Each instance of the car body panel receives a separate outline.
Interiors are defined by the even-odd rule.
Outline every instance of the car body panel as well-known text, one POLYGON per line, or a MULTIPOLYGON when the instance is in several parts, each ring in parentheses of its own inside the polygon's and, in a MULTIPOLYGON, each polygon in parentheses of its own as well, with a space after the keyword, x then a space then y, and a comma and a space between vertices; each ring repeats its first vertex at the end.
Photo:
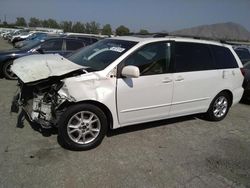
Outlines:
POLYGON ((47 54, 45 55, 32 55, 20 58, 15 60, 11 68, 14 73, 25 83, 27 83, 43 79, 45 79, 52 76, 57 76, 65 74, 79 69, 83 69, 83 67, 72 62, 68 60, 57 54, 47 54))
POLYGON ((173 74, 164 74, 155 75, 147 76, 142 76, 138 78, 118 78, 117 83, 117 108, 120 125, 125 125, 137 122, 146 121, 150 120, 164 117, 168 117, 171 105, 172 98, 173 92, 173 74))

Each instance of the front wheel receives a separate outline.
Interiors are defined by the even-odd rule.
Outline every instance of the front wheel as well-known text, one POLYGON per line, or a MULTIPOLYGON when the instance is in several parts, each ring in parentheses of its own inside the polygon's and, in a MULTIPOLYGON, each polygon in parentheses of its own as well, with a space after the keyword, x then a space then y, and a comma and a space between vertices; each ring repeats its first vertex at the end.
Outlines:
POLYGON ((15 80, 17 79, 17 76, 11 71, 11 67, 13 63, 13 60, 10 60, 6 62, 3 66, 3 72, 6 79, 15 80))
POLYGON ((107 130, 107 120, 106 116, 102 110, 96 106, 89 104, 79 104, 70 107, 62 116, 62 118, 59 123, 58 135, 63 144, 67 149, 76 150, 86 150, 91 149, 99 145, 103 139, 106 134, 107 130))
POLYGON ((227 93, 223 92, 221 92, 215 97, 210 105, 210 106, 206 114, 208 120, 215 121, 219 121, 225 118, 227 114, 231 104, 230 98, 227 93))

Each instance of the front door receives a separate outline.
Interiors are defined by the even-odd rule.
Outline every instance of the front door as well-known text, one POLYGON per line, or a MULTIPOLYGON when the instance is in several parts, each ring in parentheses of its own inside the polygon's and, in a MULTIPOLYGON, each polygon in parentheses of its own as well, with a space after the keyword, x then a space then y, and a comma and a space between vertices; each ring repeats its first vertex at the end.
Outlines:
POLYGON ((139 123, 159 119, 163 119, 168 116, 171 104, 173 87, 173 75, 170 71, 171 47, 171 43, 165 42, 160 42, 149 44, 144 46, 124 60, 121 66, 133 65, 138 67, 140 71, 140 78, 134 78, 118 78, 117 83, 117 105, 119 122, 122 126, 130 124, 139 123))

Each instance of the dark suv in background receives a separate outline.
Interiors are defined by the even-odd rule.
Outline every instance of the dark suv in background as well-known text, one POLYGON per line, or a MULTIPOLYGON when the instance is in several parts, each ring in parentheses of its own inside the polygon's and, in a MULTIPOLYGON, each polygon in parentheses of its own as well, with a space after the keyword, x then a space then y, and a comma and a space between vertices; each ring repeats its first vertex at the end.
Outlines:
POLYGON ((246 100, 250 101, 250 47, 244 46, 240 46, 238 47, 234 47, 234 49, 237 54, 242 62, 243 66, 243 68, 242 70, 244 74, 244 80, 243 84, 244 92, 242 99, 242 101, 246 100))
POLYGON ((34 41, 30 43, 22 48, 18 49, 14 49, 0 52, 0 73, 1 77, 4 77, 8 79, 16 79, 16 75, 10 70, 11 66, 12 65, 14 60, 20 57, 39 53, 42 54, 52 54, 57 53, 63 56, 66 56, 74 51, 78 49, 86 46, 85 42, 83 40, 75 38, 61 37, 57 37, 53 38, 49 38, 42 41, 34 41))

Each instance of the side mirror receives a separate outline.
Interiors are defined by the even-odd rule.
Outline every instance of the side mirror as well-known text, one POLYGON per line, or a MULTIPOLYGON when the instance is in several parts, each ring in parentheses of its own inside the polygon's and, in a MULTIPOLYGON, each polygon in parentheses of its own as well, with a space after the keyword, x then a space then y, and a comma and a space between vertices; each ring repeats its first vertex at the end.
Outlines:
POLYGON ((125 66, 122 70, 122 74, 121 72, 122 76, 123 76, 127 78, 138 78, 140 75, 140 71, 138 67, 130 65, 127 65, 129 66, 125 66))
POLYGON ((41 54, 44 54, 44 50, 41 48, 39 48, 35 50, 37 51, 37 52, 41 54))

